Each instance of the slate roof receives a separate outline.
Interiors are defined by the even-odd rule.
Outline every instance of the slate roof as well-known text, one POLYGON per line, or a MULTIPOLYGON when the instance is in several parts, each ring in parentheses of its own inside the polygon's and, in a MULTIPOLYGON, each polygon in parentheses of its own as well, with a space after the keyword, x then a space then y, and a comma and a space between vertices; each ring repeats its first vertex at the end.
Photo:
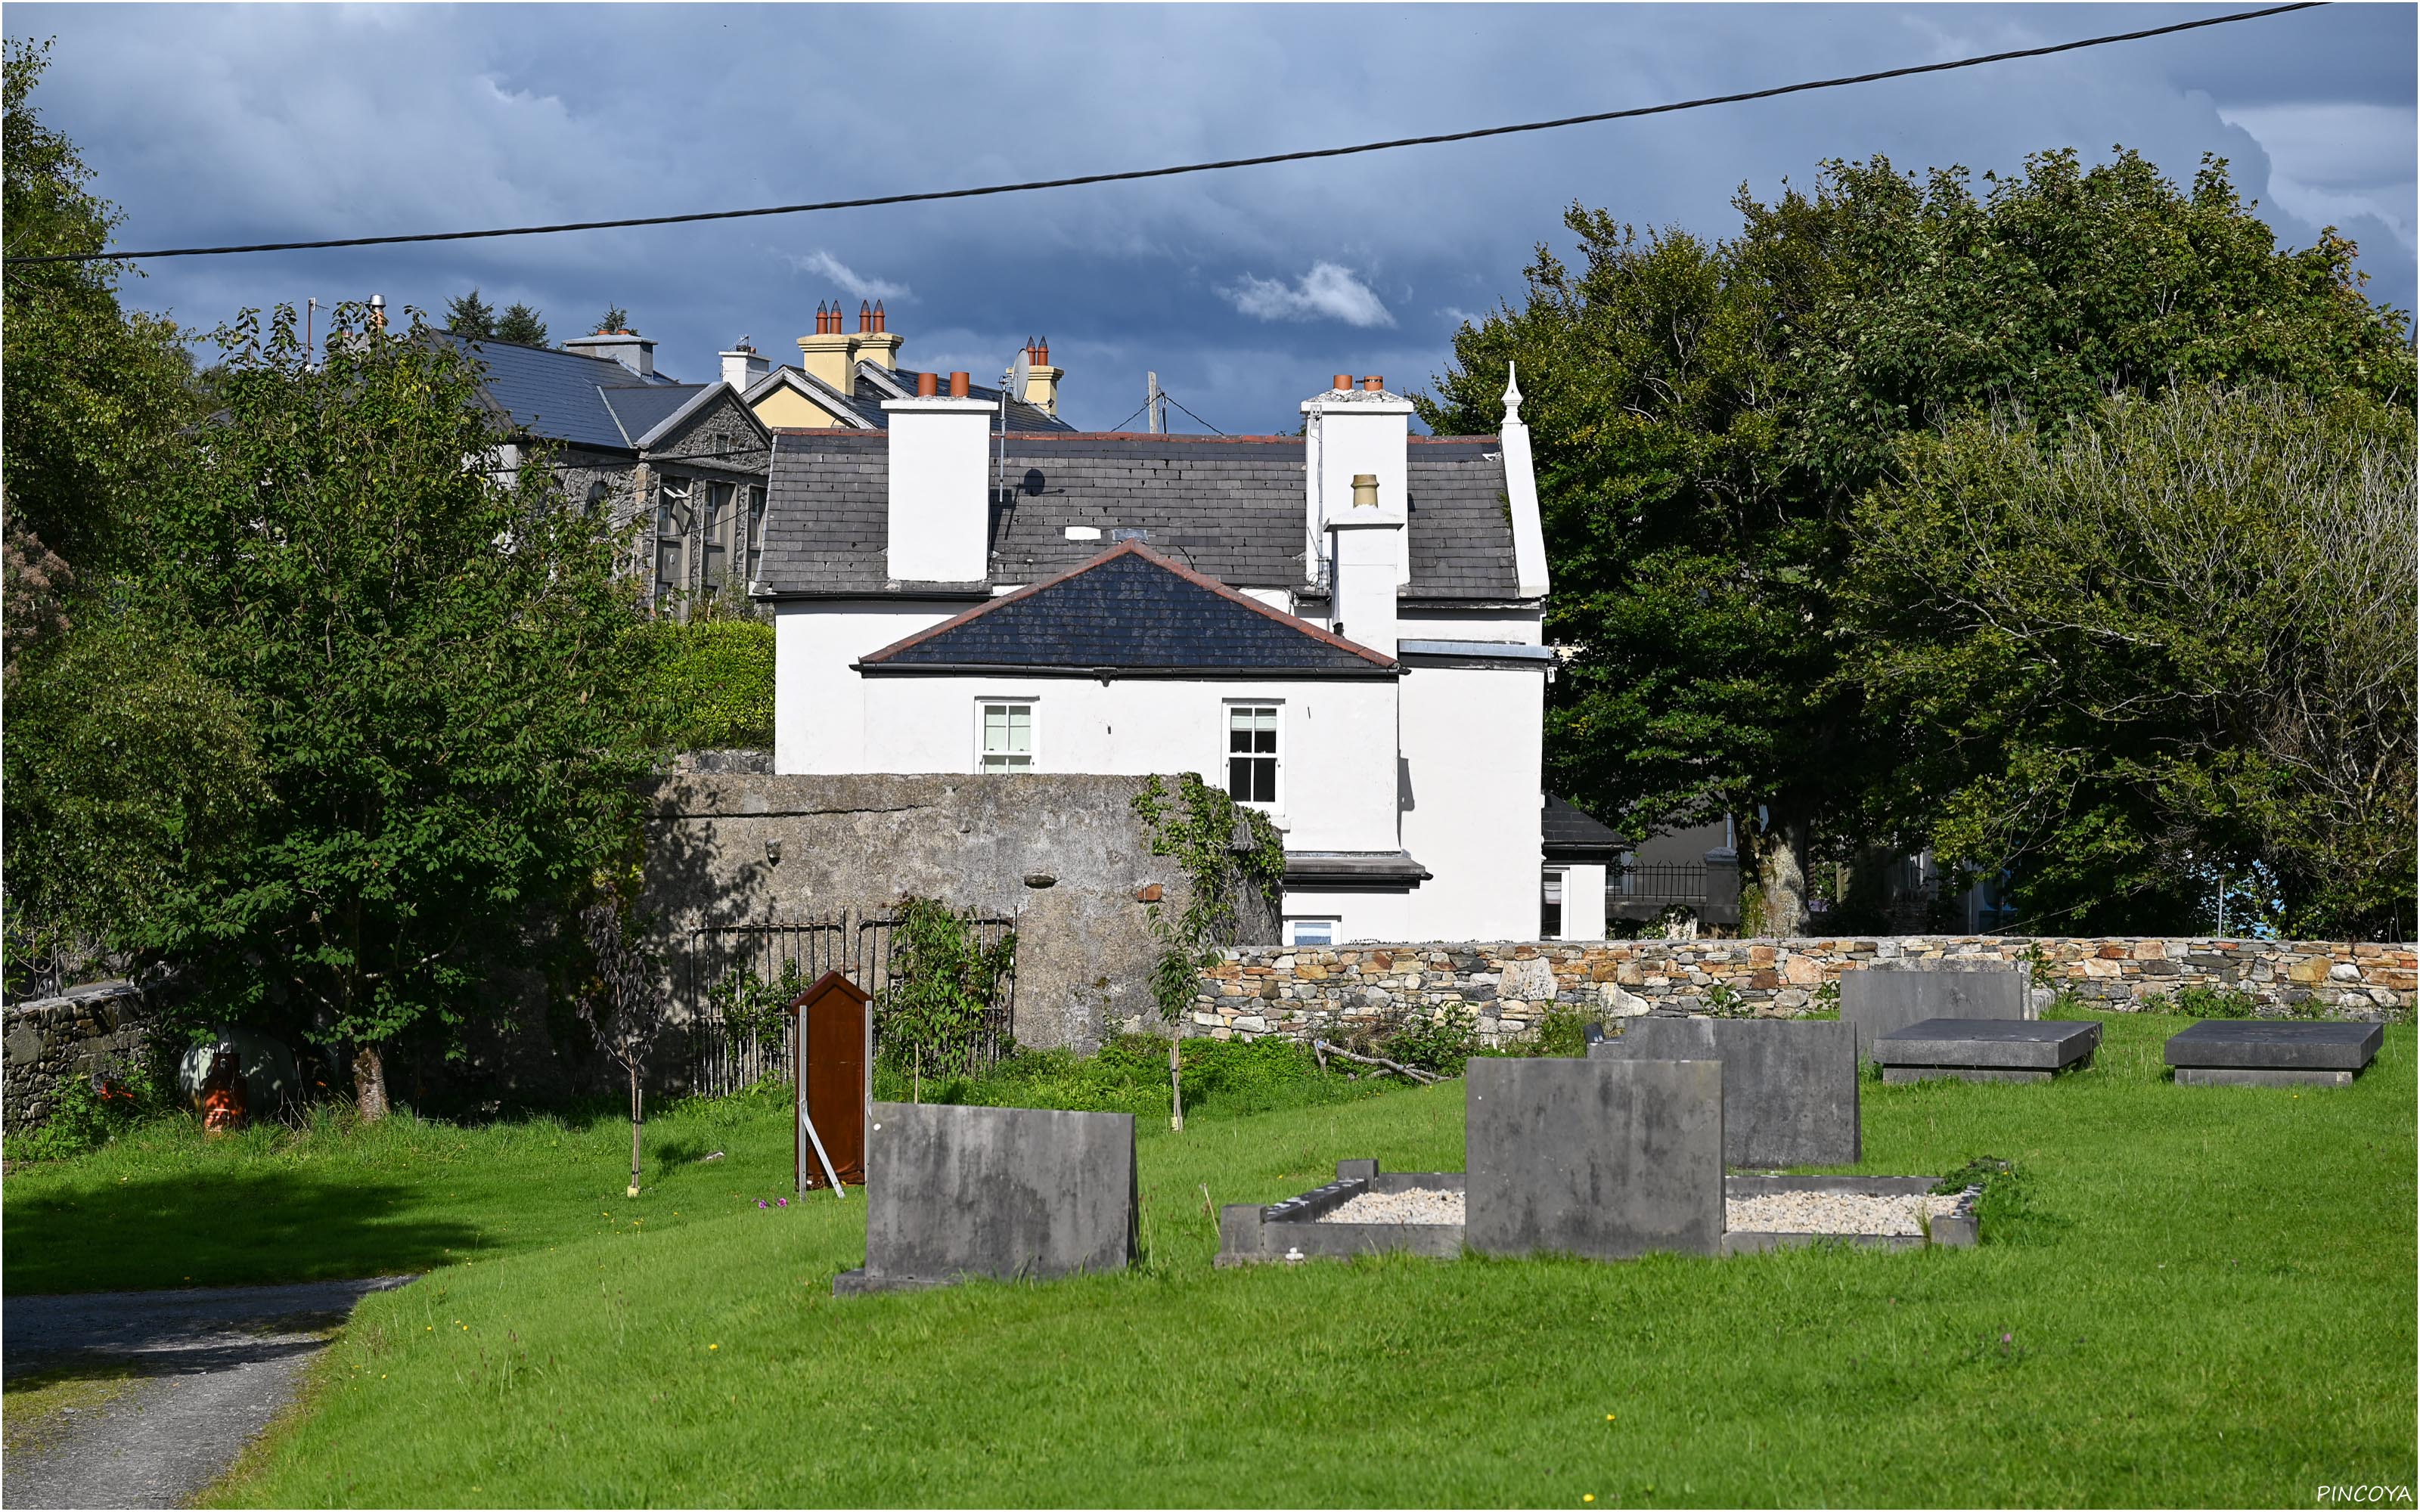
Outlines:
POLYGON ((486 340, 475 341, 441 332, 439 336, 469 350, 487 365, 484 393, 525 434, 587 446, 628 451, 649 426, 626 427, 616 417, 617 405, 627 404, 643 413, 660 392, 675 394, 656 417, 659 420, 698 391, 699 385, 682 385, 662 375, 644 378, 615 361, 559 350, 486 340), (605 390, 615 391, 615 403, 608 403, 605 390))
POLYGON ((1590 814, 1551 793, 1544 795, 1542 825, 1543 851, 1548 859, 1607 860, 1627 843, 1619 834, 1590 814))
POLYGON ((600 386, 599 394, 632 446, 636 446, 651 431, 711 386, 701 384, 685 385, 600 386))
MULTIPOLYGON (((990 575, 985 585, 1028 583, 1086 562, 1120 529, 1144 530, 1149 545, 1200 573, 1230 584, 1306 592, 1304 440, 1295 437, 1233 438, 1061 432, 1012 434, 1006 448, 1007 498, 992 510, 990 575), (1069 540, 1068 527, 1096 529, 1099 539, 1069 540)), ((888 432, 821 430, 776 433, 761 589, 771 594, 878 594, 902 591, 886 578, 888 432)), ((1485 601, 1518 597, 1500 444, 1491 438, 1414 439, 1408 455, 1408 525, 1412 582, 1402 596, 1411 600, 1485 601)))
POLYGON ((1139 543, 1127 541, 1064 573, 988 602, 862 658, 862 671, 932 671, 992 669, 1086 673, 1109 669, 1130 673, 1386 676, 1397 671, 1393 659, 1247 597, 1139 543))

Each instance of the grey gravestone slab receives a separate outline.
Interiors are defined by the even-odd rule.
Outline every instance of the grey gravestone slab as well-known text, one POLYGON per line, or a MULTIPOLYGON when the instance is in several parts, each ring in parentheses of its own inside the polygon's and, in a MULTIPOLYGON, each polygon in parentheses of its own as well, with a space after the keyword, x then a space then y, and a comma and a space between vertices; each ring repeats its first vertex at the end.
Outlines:
POLYGON ((1477 1252, 1504 1257, 1556 1251, 1598 1258, 1627 1258, 1656 1250, 1718 1256, 1724 1228, 1722 1066, 1716 1061, 1542 1058, 1473 1060, 1466 1072, 1466 1242, 1477 1252))
POLYGON ((1859 1057, 1872 1059, 1874 1039, 1930 1018, 2026 1020, 2032 1018, 2028 972, 2021 965, 1994 963, 1985 966, 1908 965, 1866 967, 1847 972, 1840 977, 1839 1019, 1854 1026, 1859 1057))
POLYGON ((1760 1167, 1856 1164, 1862 1156, 1854 1026, 1832 1021, 1737 1020, 1638 1018, 1588 1050, 1590 1058, 1722 1061, 1725 1159, 1730 1165, 1760 1167))
POLYGON ((2294 1023, 2210 1020, 2198 1023, 2166 1041, 2163 1057, 2169 1066, 2182 1068, 2355 1072, 2367 1066, 2382 1043, 2382 1026, 2373 1023, 2294 1023))
POLYGON ((1882 1067, 1885 1082, 1899 1083, 1939 1077, 1953 1077, 1979 1081, 2038 1081, 2087 1062, 2102 1038, 2102 1026, 2098 1022, 1938 1018, 1920 1022, 1874 1040, 1871 1057, 1882 1067))
POLYGON ((872 1104, 867 1157, 867 1265, 835 1278, 837 1294, 940 1285, 968 1277, 1042 1278, 1125 1267, 1137 1253, 1137 1181, 1133 1118, 1123 1114, 878 1103, 872 1104))

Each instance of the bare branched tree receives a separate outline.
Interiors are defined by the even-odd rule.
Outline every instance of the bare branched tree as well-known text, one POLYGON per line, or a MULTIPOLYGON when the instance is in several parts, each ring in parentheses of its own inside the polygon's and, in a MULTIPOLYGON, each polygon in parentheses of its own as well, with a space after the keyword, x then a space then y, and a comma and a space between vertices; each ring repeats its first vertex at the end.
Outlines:
POLYGON ((596 976, 580 998, 577 1010, 609 1057, 628 1073, 632 1139, 628 1196, 636 1197, 640 1192, 644 1111, 644 1072, 657 1041, 670 1021, 670 1002, 663 989, 657 955, 643 943, 642 931, 625 904, 610 898, 584 908, 581 918, 594 961, 596 976))

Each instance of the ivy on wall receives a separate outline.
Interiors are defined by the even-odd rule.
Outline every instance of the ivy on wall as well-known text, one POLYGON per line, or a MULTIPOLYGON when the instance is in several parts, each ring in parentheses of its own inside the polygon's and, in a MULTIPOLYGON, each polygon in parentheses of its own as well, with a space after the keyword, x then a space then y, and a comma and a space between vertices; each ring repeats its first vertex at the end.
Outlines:
POLYGON ((1227 795, 1187 773, 1172 799, 1161 777, 1149 777, 1131 803, 1143 825, 1152 854, 1179 859, 1188 877, 1191 900, 1184 917, 1174 926, 1179 934, 1208 945, 1236 926, 1239 887, 1253 887, 1273 908, 1279 900, 1285 864, 1281 835, 1264 813, 1235 803, 1227 795), (1239 825, 1248 828, 1249 848, 1237 851, 1233 844, 1239 825))

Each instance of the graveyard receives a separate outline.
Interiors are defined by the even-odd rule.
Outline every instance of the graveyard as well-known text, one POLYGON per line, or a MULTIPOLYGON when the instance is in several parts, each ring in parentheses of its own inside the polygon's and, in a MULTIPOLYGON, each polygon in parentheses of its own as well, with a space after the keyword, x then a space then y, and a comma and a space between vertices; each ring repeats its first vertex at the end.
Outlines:
MULTIPOLYGON (((1285 1203, 1340 1176, 1481 1172, 1465 1132, 1488 1075, 1327 1104, 1188 1119, 1132 1118, 1133 1262, 1063 1276, 835 1294, 838 1280, 875 1257, 866 1189, 799 1192, 791 1109, 781 1098, 736 1099, 667 1112, 650 1130, 668 1154, 641 1199, 622 1198, 612 1128, 451 1130, 380 1154, 348 1273, 436 1266, 410 1288, 371 1299, 318 1366, 304 1402, 217 1493, 223 1504, 716 1502, 737 1504, 1285 1504, 2287 1503, 2329 1481, 2399 1483, 2412 1463, 2414 1039, 2395 1025, 2350 1086, 2180 1086, 2164 1057, 2189 1019, 2112 1014, 2090 1061, 2045 1082, 1858 1081, 1862 1147, 1852 1174, 1871 1181, 1940 1176, 1989 1156, 2012 1165, 1975 1211, 1980 1243, 1881 1247, 1840 1242, 1616 1260, 1386 1253, 1318 1262, 1220 1265, 1222 1209, 1285 1203)), ((38 1273, 70 1211, 118 1252, 207 1243, 218 1227, 278 1221, 257 1162, 198 1143, 104 1152, 10 1192, 9 1273, 38 1273)), ((222 1250, 221 1281, 243 1255, 264 1279, 311 1253, 306 1236, 222 1250)), ((335 1149, 286 1155, 292 1177, 340 1176, 335 1149)))

